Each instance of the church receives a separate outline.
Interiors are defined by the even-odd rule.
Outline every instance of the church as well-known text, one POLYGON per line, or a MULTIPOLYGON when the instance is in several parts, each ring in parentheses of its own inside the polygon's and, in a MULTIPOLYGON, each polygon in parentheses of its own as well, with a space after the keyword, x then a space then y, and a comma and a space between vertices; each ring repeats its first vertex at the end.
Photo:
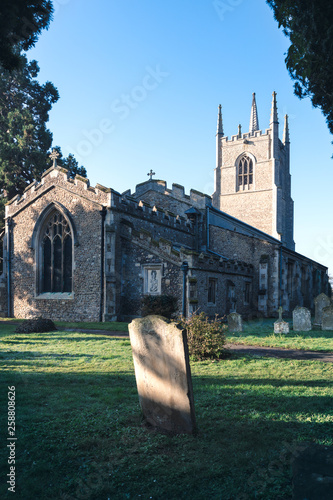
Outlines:
POLYGON ((187 315, 202 310, 212 317, 216 314, 223 316, 235 311, 247 318, 262 316, 274 317, 281 305, 286 316, 298 305, 313 309, 315 297, 322 292, 328 294, 330 289, 326 267, 296 252, 293 234, 293 201, 291 197, 290 148, 288 117, 284 118, 283 137, 280 141, 276 96, 273 92, 269 128, 260 130, 255 95, 252 99, 249 131, 244 134, 238 126, 238 133, 229 138, 224 135, 221 105, 218 110, 216 145, 215 190, 212 196, 192 189, 186 194, 183 186, 176 184, 168 187, 165 181, 154 179, 152 170, 148 180, 136 186, 135 192, 127 191, 122 194, 111 188, 98 184, 92 188, 88 179, 78 176, 71 180, 67 170, 57 166, 55 154, 53 167, 45 171, 40 181, 28 185, 22 196, 13 198, 6 206, 6 223, 3 241, 3 269, 0 278, 0 316, 23 318, 42 316, 55 320, 76 321, 101 321, 128 320, 141 315, 142 299, 145 295, 168 295, 177 298, 179 311, 185 310, 187 315))

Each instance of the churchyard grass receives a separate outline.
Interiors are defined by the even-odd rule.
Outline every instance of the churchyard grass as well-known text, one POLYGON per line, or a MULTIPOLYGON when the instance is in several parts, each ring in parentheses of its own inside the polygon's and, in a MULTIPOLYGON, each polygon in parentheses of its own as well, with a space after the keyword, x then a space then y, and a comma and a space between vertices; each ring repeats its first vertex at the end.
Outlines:
MULTIPOLYGON (((307 332, 294 332, 292 329, 292 320, 288 319, 290 326, 290 334, 274 334, 274 322, 277 319, 271 319, 262 318, 262 319, 243 322, 244 332, 234 333, 226 331, 226 340, 230 343, 291 349, 296 349, 327 352, 333 351, 333 331, 312 330, 307 332)), ((56 321, 55 323, 58 329, 89 329, 117 331, 124 333, 128 333, 128 323, 124 322, 70 322, 56 321)), ((14 330, 15 326, 11 325, 11 322, 20 322, 24 320, 5 319, 7 325, 14 330)))
POLYGON ((198 432, 196 436, 167 436, 142 428, 129 339, 102 335, 60 331, 35 334, 14 334, 14 325, 2 324, 0 328, 0 409, 1 444, 0 449, 0 499, 15 498, 19 500, 52 499, 58 500, 177 499, 274 500, 291 498, 291 461, 306 442, 332 445, 332 364, 312 361, 302 361, 234 355, 218 362, 207 361, 191 363, 198 432), (7 422, 8 386, 16 386, 16 494, 7 491, 6 477, 8 473, 7 422))
POLYGON ((292 331, 292 320, 289 318, 290 330, 289 334, 274 334, 274 322, 277 319, 262 319, 245 322, 243 324, 243 332, 231 333, 227 333, 227 341, 233 343, 289 349, 297 349, 315 351, 320 351, 324 352, 333 351, 333 331, 312 330, 306 332, 292 331))
POLYGON ((124 332, 128 332, 128 323, 124 322, 72 322, 54 321, 58 329, 76 329, 74 328, 83 329, 94 329, 107 330, 124 332))
MULTIPOLYGON (((281 334, 274 334, 274 322, 277 319, 259 319, 261 320, 243 321, 244 328, 243 332, 237 333, 233 333, 226 331, 227 342, 233 343, 290 349, 297 349, 328 352, 333 350, 333 331, 312 330, 307 332, 294 332, 290 327, 290 333, 285 335, 281 334)), ((76 328, 83 329, 94 329, 109 330, 123 332, 128 332, 128 323, 122 322, 90 323, 86 322, 76 323, 54 322, 58 328, 67 328, 72 329, 76 328)), ((292 322, 290 318, 289 322, 292 327, 292 322)))

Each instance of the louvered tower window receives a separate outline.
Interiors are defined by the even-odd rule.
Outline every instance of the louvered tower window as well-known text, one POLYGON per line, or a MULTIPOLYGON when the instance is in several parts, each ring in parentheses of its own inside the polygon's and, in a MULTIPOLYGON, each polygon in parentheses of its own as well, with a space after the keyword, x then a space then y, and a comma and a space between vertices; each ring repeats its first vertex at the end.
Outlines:
POLYGON ((250 189, 250 187, 253 183, 253 164, 252 159, 249 158, 249 157, 243 156, 239 162, 238 169, 238 185, 239 189, 250 189))
POLYGON ((43 232, 41 236, 42 250, 42 269, 41 292, 62 293, 72 291, 72 234, 68 222, 59 211, 53 211, 46 221, 43 232))

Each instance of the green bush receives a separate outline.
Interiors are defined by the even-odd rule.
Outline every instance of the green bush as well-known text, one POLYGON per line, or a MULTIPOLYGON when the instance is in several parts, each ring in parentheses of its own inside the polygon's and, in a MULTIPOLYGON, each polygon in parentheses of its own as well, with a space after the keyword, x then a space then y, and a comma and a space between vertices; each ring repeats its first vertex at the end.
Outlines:
POLYGON ((176 297, 168 295, 160 295, 158 296, 148 295, 143 297, 142 302, 142 310, 141 312, 142 316, 152 315, 151 314, 164 316, 169 319, 174 315, 177 310, 178 306, 176 297))
POLYGON ((196 360, 199 360, 207 358, 212 359, 218 359, 222 358, 225 352, 225 331, 227 327, 216 315, 215 320, 210 320, 208 316, 203 312, 199 314, 194 314, 189 318, 180 318, 181 326, 187 330, 187 334, 189 353, 192 358, 196 360))

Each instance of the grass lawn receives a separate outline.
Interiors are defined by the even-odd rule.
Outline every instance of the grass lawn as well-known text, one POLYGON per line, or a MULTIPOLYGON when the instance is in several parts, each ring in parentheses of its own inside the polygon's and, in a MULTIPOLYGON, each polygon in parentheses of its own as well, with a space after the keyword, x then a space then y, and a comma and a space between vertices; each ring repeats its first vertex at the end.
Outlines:
MULTIPOLYGON (((274 322, 277 319, 260 319, 262 320, 243 321, 243 332, 237 333, 226 332, 227 342, 242 344, 261 346, 318 351, 326 352, 333 351, 333 331, 312 330, 307 332, 294 332, 292 329, 292 320, 289 318, 290 330, 290 334, 274 334, 274 322)), ((124 322, 78 322, 74 323, 57 321, 55 323, 58 329, 92 329, 109 330, 123 332, 128 332, 128 323, 124 322)), ((24 320, 2 318, 9 326, 12 321, 19 322, 24 320)))
POLYGON ((297 349, 319 351, 333 351, 333 331, 312 330, 307 332, 294 332, 292 329, 292 319, 289 320, 290 330, 290 334, 274 334, 274 319, 264 319, 244 322, 243 332, 226 334, 229 342, 252 345, 272 347, 278 347, 288 349, 297 349))
MULTIPOLYGON (((239 333, 232 333, 226 332, 228 342, 233 343, 291 349, 297 349, 315 351, 333 352, 333 331, 312 330, 308 332, 294 332, 292 329, 292 319, 289 320, 290 328, 290 334, 274 334, 274 322, 277 319, 261 319, 242 323, 244 326, 243 332, 239 333)), ((128 332, 128 323, 122 322, 92 323, 83 322, 79 323, 56 322, 57 328, 70 328, 111 330, 122 332, 128 332)))
MULTIPOLYGON (((1 476, 0 499, 15 498, 19 500, 53 500, 164 499, 279 500, 291 499, 290 462, 306 443, 332 444, 332 391, 333 364, 310 361, 294 361, 236 355, 218 362, 191 362, 196 414, 199 431, 197 436, 165 436, 142 428, 129 339, 101 335, 61 331, 36 334, 14 334, 15 326, 8 323, 0 325, 0 402, 0 427, 1 431, 0 466, 1 476), (6 476, 9 472, 7 440, 7 416, 8 386, 15 386, 16 402, 16 496, 7 491, 6 476)), ((266 340, 262 330, 255 338, 266 340)))

